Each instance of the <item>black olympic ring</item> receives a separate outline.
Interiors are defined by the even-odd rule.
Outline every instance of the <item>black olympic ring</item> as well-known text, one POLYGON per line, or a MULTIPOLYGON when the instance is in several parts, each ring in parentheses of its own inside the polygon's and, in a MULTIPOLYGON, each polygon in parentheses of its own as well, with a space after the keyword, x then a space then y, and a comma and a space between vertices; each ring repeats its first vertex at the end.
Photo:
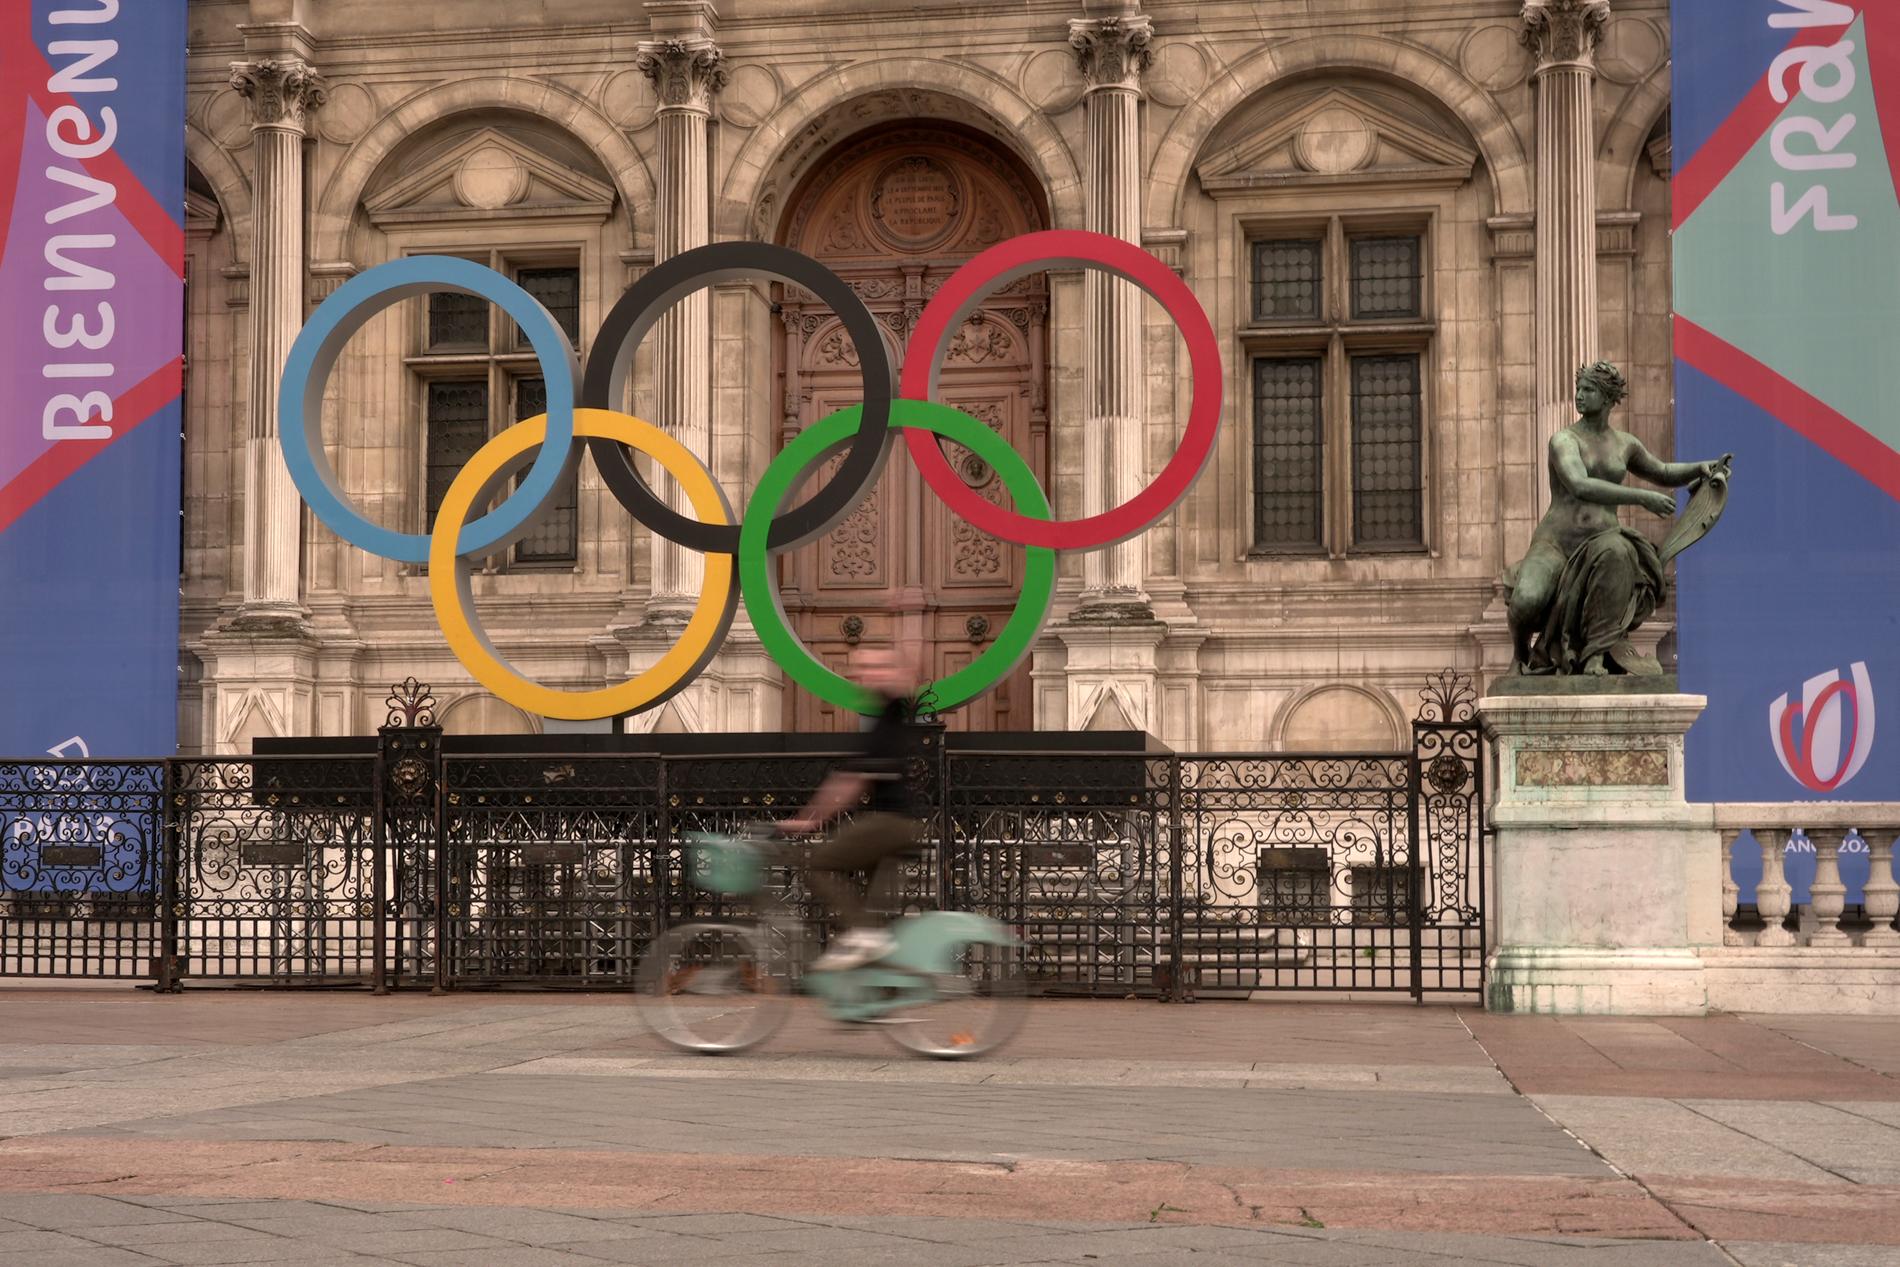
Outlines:
MULTIPOLYGON (((733 241, 699 246, 663 261, 628 288, 607 315, 590 350, 578 403, 584 409, 619 410, 635 353, 642 339, 678 299, 718 282, 768 275, 797 285, 813 293, 839 317, 858 354, 863 387, 861 422, 843 461, 828 483, 799 505, 778 515, 771 523, 766 548, 777 552, 816 538, 847 516, 879 477, 889 448, 891 407, 896 377, 873 314, 843 278, 811 257, 777 244, 733 241), (612 358, 598 355, 604 347, 615 349, 612 358)), ((595 437, 587 441, 595 463, 609 489, 637 522, 678 545, 704 553, 738 553, 740 524, 714 524, 687 517, 667 506, 638 473, 627 448, 615 440, 595 437)))

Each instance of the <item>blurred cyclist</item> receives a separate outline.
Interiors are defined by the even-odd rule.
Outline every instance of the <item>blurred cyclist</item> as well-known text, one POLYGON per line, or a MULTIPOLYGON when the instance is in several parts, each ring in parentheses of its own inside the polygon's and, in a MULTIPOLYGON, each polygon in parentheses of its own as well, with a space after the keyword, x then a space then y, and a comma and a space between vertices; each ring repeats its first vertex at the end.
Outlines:
POLYGON ((922 753, 912 697, 920 684, 914 658, 879 649, 863 649, 852 656, 852 679, 875 693, 881 705, 870 728, 861 734, 860 753, 831 772, 799 816, 780 823, 784 830, 799 833, 817 832, 836 815, 866 799, 866 807, 828 841, 814 849, 809 865, 810 886, 840 924, 842 930, 812 967, 822 972, 868 965, 895 948, 892 934, 867 910, 866 899, 851 873, 873 874, 883 859, 915 850, 923 836, 922 808, 913 767, 922 753))

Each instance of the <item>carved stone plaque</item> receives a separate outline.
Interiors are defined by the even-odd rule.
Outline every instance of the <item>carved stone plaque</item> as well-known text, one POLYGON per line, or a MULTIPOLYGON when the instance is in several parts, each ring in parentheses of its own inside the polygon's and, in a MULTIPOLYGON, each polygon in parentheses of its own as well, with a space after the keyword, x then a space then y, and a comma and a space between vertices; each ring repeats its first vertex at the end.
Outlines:
POLYGON ((1636 750, 1539 750, 1519 751, 1516 756, 1517 781, 1520 786, 1666 786, 1670 783, 1667 751, 1660 749, 1636 750))
POLYGON ((962 201, 956 178, 947 167, 928 157, 916 156, 899 159, 882 170, 874 180, 870 203, 871 217, 879 233, 900 246, 913 249, 944 238, 957 221, 962 201))

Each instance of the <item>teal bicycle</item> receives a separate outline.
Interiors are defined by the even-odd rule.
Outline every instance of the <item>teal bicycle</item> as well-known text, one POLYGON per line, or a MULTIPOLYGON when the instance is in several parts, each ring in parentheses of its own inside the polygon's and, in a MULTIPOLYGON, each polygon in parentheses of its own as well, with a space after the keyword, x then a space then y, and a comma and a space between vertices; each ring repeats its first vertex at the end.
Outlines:
MULTIPOLYGON (((705 1054, 737 1053, 755 1047, 785 1023, 800 992, 816 997, 833 1021, 880 1026, 900 1046, 918 1055, 961 1060, 996 1051, 1021 1025, 1025 990, 1015 937, 997 921, 967 912, 930 911, 907 915, 893 924, 894 951, 871 963, 842 970, 816 971, 809 968, 813 938, 773 871, 799 867, 804 850, 781 839, 772 824, 753 824, 734 837, 705 834, 689 837, 688 877, 696 887, 747 903, 759 913, 756 920, 683 924, 669 929, 656 940, 643 962, 638 985, 642 1008, 654 1032, 678 1049, 705 1054)), ((873 881, 873 893, 889 888, 890 862, 873 881)))

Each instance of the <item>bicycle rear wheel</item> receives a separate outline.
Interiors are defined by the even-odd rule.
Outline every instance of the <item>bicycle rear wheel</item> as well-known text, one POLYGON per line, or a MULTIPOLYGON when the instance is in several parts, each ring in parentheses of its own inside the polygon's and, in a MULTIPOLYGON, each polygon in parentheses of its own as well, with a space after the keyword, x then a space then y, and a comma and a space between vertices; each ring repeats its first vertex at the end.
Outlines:
POLYGON ((791 1004, 786 978, 773 972, 773 955, 759 927, 742 924, 692 924, 671 928, 653 943, 642 965, 639 992, 642 1013, 655 1033, 677 1049, 708 1055, 742 1052, 763 1042, 783 1023, 791 1004))
POLYGON ((901 1011, 886 1032, 901 1048, 937 1059, 967 1059, 994 1052, 1007 1043, 1019 1030, 1026 1015, 1026 983, 1019 961, 1019 948, 972 942, 959 954, 956 972, 936 978, 936 998, 932 1002, 901 1011))

